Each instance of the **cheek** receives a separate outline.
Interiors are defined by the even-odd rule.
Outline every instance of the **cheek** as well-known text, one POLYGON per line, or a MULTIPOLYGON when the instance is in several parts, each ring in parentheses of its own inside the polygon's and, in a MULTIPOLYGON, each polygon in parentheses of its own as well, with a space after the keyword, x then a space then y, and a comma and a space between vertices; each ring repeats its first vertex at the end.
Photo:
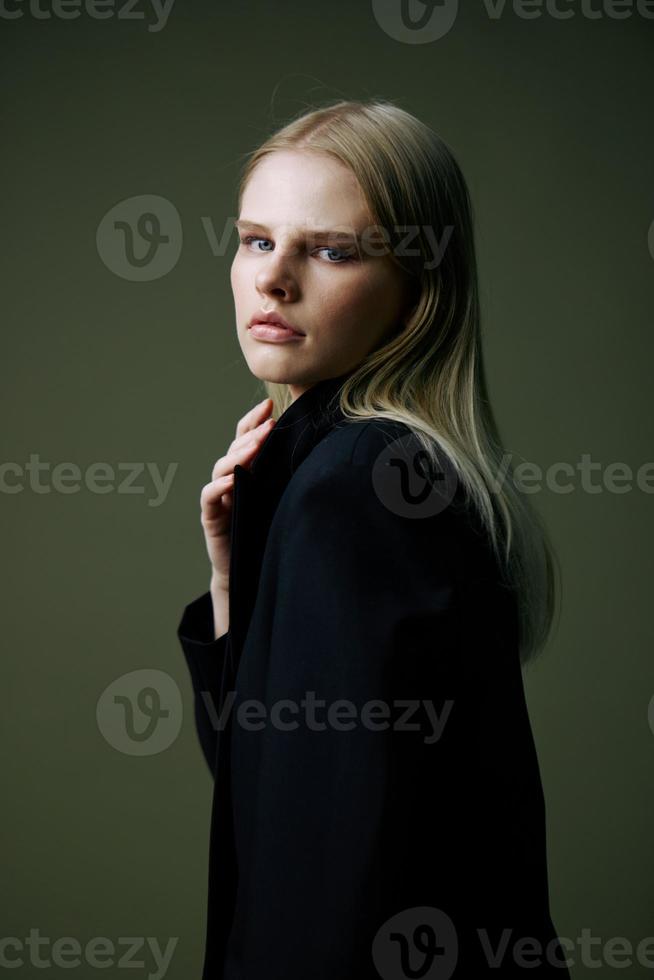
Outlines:
POLYGON ((234 258, 231 264, 230 269, 230 281, 233 289, 237 285, 238 272, 238 265, 237 258, 234 258))
POLYGON ((245 296, 244 285, 244 278, 238 262, 234 261, 232 264, 230 271, 230 281, 234 300, 237 305, 245 296))
POLYGON ((348 350, 359 355, 367 351, 373 339, 375 316, 371 306, 371 299, 358 291, 341 289, 336 291, 325 298, 312 318, 317 339, 329 350, 338 351, 348 350))
POLYGON ((333 291, 329 298, 328 304, 332 317, 341 324, 351 326, 356 323, 361 327, 378 316, 385 306, 383 291, 380 283, 374 281, 372 277, 363 274, 358 270, 358 274, 347 281, 342 281, 337 290, 333 291))
POLYGON ((360 311, 369 305, 374 294, 375 284, 372 279, 369 269, 359 264, 345 266, 338 270, 338 275, 334 274, 336 270, 331 269, 332 275, 326 279, 322 291, 324 302, 339 315, 347 315, 354 310, 360 311))
POLYGON ((336 299, 338 308, 332 310, 333 321, 339 341, 344 338, 348 346, 360 354, 368 351, 382 340, 396 321, 399 314, 397 291, 394 283, 390 282, 387 276, 381 275, 377 276, 368 274, 358 278, 339 290, 336 299))

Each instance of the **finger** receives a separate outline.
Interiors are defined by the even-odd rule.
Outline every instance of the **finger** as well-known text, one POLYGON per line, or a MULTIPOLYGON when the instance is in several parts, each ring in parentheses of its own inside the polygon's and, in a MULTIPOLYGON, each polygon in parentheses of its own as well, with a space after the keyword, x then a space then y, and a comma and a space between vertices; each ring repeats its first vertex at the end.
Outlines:
POLYGON ((232 472, 220 476, 204 486, 201 491, 200 500, 201 510, 208 509, 219 503, 223 495, 232 491, 234 482, 234 473, 232 472))
POLYGON ((235 448, 230 450, 226 455, 218 459, 215 464, 212 471, 212 481, 232 471, 237 463, 244 465, 249 462, 260 448, 262 443, 261 439, 254 435, 250 435, 242 444, 235 448))
POLYGON ((236 433, 237 437, 250 430, 260 423, 273 409, 272 399, 268 397, 256 405, 243 416, 238 422, 236 428, 236 433))
POLYGON ((274 427, 275 419, 272 416, 262 421, 233 440, 229 447, 230 452, 235 449, 240 448, 241 445, 249 444, 252 438, 259 442, 263 440, 269 431, 274 427))

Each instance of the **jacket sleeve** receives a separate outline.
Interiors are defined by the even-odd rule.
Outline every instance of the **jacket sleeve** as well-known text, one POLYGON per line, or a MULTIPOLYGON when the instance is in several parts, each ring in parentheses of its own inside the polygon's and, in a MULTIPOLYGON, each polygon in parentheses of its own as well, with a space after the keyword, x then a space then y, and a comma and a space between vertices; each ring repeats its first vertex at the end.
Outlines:
POLYGON ((459 773, 434 735, 433 718, 416 704, 428 698, 442 722, 449 698, 456 698, 459 644, 457 583, 459 555, 449 511, 418 521, 394 512, 377 497, 370 484, 369 467, 344 465, 317 483, 286 495, 276 515, 261 590, 274 595, 264 691, 265 727, 237 734, 244 751, 237 774, 243 798, 255 801, 253 812, 236 812, 236 823, 253 878, 242 886, 247 896, 243 939, 244 977, 265 976, 270 980, 363 980, 377 976, 370 953, 375 934, 389 916, 411 904, 427 904, 438 893, 449 910, 453 902, 446 865, 459 857, 443 798, 460 786, 459 773), (440 853, 440 880, 431 875, 425 840, 435 841, 440 853))
POLYGON ((216 733, 222 703, 223 669, 229 654, 230 635, 228 631, 217 638, 214 637, 213 609, 210 590, 185 606, 177 631, 190 674, 194 693, 194 705, 195 725, 201 748, 211 774, 215 775, 214 769, 217 737, 216 733))

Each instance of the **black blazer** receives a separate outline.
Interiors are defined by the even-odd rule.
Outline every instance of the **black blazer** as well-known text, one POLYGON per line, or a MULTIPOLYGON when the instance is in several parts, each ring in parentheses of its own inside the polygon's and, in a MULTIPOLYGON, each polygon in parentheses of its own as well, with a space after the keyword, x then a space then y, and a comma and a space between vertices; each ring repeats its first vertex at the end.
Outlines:
POLYGON ((516 604, 501 583, 486 537, 458 487, 434 479, 430 505, 409 485, 401 449, 415 445, 408 426, 383 420, 348 423, 333 400, 345 375, 312 386, 282 414, 249 469, 235 466, 228 633, 214 640, 210 592, 187 604, 177 629, 194 687, 196 731, 215 784, 210 837, 208 915, 203 980, 367 980, 371 978, 508 976, 569 976, 567 968, 549 965, 564 959, 550 916, 547 878, 545 808, 537 758, 526 706, 517 646, 516 604))

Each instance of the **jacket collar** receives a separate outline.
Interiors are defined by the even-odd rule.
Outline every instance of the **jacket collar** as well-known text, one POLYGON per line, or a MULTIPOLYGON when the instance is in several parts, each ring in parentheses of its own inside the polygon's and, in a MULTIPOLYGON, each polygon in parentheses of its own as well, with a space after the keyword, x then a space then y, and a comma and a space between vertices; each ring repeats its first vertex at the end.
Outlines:
POLYGON ((249 474, 257 485, 265 485, 271 492, 275 488, 282 489, 303 461, 315 446, 331 428, 345 420, 338 406, 338 395, 342 385, 351 372, 336 377, 319 381, 297 397, 278 419, 249 468, 249 474))
POLYGON ((257 592, 259 573, 269 528, 277 506, 292 475, 311 451, 333 427, 345 420, 338 407, 338 392, 348 374, 318 382, 299 396, 281 415, 248 468, 235 463, 235 474, 231 532, 233 545, 230 566, 230 631, 231 639, 230 668, 235 674, 246 635, 257 592))

